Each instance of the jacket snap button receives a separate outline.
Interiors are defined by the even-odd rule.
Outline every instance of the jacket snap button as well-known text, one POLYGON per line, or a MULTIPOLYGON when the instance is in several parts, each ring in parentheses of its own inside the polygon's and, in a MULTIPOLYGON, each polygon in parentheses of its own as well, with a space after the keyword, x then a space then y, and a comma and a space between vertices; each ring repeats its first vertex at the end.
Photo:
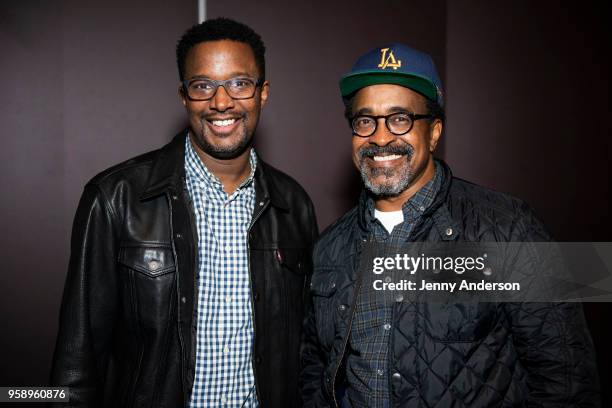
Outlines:
POLYGON ((392 378, 393 380, 397 380, 401 379, 401 374, 397 372, 396 372, 392 374, 392 378))
POLYGON ((259 201, 259 205, 260 207, 264 205, 264 203, 262 200, 260 203, 259 201))
POLYGON ((331 288, 335 288, 336 284, 335 282, 331 282, 330 285, 331 288))
POLYGON ((489 276, 492 274, 492 269, 489 267, 488 267, 484 269, 483 272, 484 275, 489 276))
POLYGON ((178 198, 178 196, 177 195, 173 195, 172 198, 172 199, 176 201, 178 198))
POLYGON ((154 271, 158 269, 160 267, 160 263, 157 261, 153 260, 149 262, 149 268, 154 271))
POLYGON ((182 234, 178 233, 176 234, 175 235, 177 239, 178 239, 182 238, 182 234))
POLYGON ((395 301, 398 302, 402 302, 404 298, 402 294, 397 294, 395 298, 395 301))
POLYGON ((339 310, 343 312, 344 311, 347 309, 347 306, 343 304, 339 305, 339 310))
POLYGON ((261 364, 262 360, 263 359, 259 356, 257 356, 255 360, 256 364, 261 364))
POLYGON ((182 303, 186 303, 186 297, 182 297, 181 300, 182 303))
POLYGON ((451 236, 453 233, 453 229, 449 227, 449 228, 446 229, 446 234, 447 236, 451 236))

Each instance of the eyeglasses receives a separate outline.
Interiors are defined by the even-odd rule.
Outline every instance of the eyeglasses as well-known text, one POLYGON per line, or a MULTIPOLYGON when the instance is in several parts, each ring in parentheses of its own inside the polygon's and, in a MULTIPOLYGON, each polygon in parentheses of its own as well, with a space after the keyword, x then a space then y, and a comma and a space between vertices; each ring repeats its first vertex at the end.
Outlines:
POLYGON ((368 137, 372 135, 376 132, 378 121, 378 119, 384 118, 387 129, 394 135, 402 135, 408 133, 412 128, 416 120, 431 118, 431 115, 407 113, 408 112, 401 112, 388 115, 373 116, 371 115, 361 115, 353 117, 350 122, 354 135, 361 137, 368 137))
POLYGON ((264 80, 247 77, 237 77, 224 80, 215 80, 207 78, 196 78, 187 79, 183 81, 183 90, 189 99, 195 101, 204 101, 212 99, 215 95, 219 86, 222 86, 230 97, 234 99, 251 99, 254 95, 255 89, 263 83, 264 80))

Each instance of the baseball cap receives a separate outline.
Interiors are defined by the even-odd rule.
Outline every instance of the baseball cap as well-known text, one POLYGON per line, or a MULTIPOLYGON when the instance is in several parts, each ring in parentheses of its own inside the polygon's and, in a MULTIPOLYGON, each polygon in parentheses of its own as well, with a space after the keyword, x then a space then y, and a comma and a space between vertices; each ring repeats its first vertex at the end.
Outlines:
POLYGON ((340 81, 340 88, 343 99, 364 87, 379 84, 397 84, 411 89, 438 103, 443 106, 442 84, 431 56, 406 45, 397 43, 373 49, 359 58, 352 67, 351 71, 343 76, 340 81))

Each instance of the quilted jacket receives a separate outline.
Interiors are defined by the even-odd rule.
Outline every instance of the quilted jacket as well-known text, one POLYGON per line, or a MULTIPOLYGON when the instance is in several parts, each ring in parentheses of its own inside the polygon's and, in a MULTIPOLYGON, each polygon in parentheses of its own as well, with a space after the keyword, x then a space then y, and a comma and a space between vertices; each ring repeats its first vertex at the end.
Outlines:
MULTIPOLYGON (((595 407, 600 405, 599 389, 593 344, 585 323, 580 303, 413 303, 404 301, 394 304, 392 331, 389 343, 388 361, 389 395, 392 407, 595 407)), ((343 364, 361 281, 356 268, 363 242, 369 239, 364 216, 367 196, 363 193, 359 204, 326 230, 314 248, 310 311, 305 321, 301 379, 303 403, 307 407, 338 406, 346 384, 343 364)), ((453 177, 448 166, 439 161, 443 176, 441 188, 434 201, 414 228, 409 241, 529 242, 548 241, 550 237, 529 207, 517 199, 453 177)))

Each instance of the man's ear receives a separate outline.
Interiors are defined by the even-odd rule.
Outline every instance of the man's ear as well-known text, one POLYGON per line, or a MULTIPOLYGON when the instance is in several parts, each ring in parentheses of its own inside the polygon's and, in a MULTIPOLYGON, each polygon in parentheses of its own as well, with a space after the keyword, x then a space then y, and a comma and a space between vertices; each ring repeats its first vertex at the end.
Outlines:
POLYGON ((187 103, 187 97, 185 94, 184 88, 181 83, 180 85, 179 83, 178 92, 179 96, 183 105, 186 107, 187 103))
POLYGON ((266 103, 268 99, 269 95, 269 83, 266 79, 261 86, 261 92, 260 96, 261 100, 261 106, 263 107, 266 103))
POLYGON ((429 149, 432 154, 435 150, 442 133, 443 127, 442 121, 436 118, 430 126, 430 144, 429 149))

